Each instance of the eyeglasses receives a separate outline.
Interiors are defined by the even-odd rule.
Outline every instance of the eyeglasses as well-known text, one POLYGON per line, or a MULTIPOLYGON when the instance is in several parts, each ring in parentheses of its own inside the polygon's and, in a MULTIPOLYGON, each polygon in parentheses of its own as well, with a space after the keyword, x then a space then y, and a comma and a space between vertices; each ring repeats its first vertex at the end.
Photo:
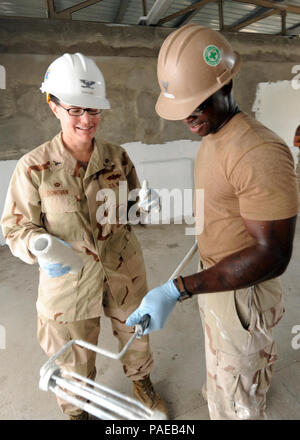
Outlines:
POLYGON ((59 105, 60 107, 67 111, 70 116, 74 116, 77 117, 82 116, 86 111, 89 115, 94 116, 101 114, 103 110, 102 109, 84 108, 75 107, 67 108, 63 107, 60 103, 59 105))
POLYGON ((191 114, 191 116, 196 116, 203 113, 206 108, 211 104, 212 100, 212 96, 211 96, 197 107, 191 114))

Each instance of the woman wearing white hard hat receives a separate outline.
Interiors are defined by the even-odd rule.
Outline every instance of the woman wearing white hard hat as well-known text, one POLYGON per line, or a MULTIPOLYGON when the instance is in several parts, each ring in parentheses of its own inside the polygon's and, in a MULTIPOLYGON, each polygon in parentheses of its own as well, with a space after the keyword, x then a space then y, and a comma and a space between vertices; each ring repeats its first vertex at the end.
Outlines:
MULTIPOLYGON (((38 322, 38 341, 48 356, 52 356, 71 339, 81 339, 96 345, 100 329, 100 317, 103 313, 111 319, 113 334, 118 338, 120 349, 126 344, 132 335, 132 330, 125 325, 126 318, 136 308, 147 291, 146 275, 141 248, 130 225, 118 218, 118 209, 115 223, 106 221, 107 210, 111 208, 103 195, 109 193, 115 195, 114 203, 119 204, 119 183, 127 184, 127 193, 140 186, 134 166, 123 147, 94 139, 103 111, 110 108, 110 103, 106 98, 105 83, 102 73, 93 60, 81 54, 63 54, 54 61, 47 70, 41 89, 46 95, 50 108, 61 124, 61 130, 54 138, 24 155, 18 163, 10 183, 2 219, 3 234, 13 254, 29 264, 39 263, 40 269, 39 289, 37 302, 38 322), (99 216, 105 202, 104 214, 99 216)), ((143 336, 131 345, 122 360, 125 375, 133 381, 133 393, 144 405, 168 415, 164 402, 153 388, 149 375, 153 367, 153 359, 149 344, 149 336, 143 336)), ((96 376, 95 353, 73 345, 73 352, 58 361, 64 369, 74 371, 93 380, 96 376)), ((73 419, 88 419, 88 414, 73 405, 58 398, 58 402, 63 412, 73 419)), ((147 200, 142 200, 144 209, 147 210, 147 200)))

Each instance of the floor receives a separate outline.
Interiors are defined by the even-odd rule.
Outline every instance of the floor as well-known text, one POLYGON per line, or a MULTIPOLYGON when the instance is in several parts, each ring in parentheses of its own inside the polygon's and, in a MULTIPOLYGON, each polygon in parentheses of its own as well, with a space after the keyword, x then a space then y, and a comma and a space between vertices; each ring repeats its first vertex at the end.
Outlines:
MULTIPOLYGON (((37 266, 28 265, 13 257, 5 245, 0 248, 0 329, 2 336, 0 340, 0 420, 63 420, 67 417, 60 413, 53 393, 40 391, 38 384, 40 368, 47 360, 36 340, 36 311, 35 306, 38 278, 37 266)), ((151 339, 156 365, 151 376, 157 389, 166 401, 171 420, 209 420, 207 405, 200 394, 205 375, 203 333, 197 307, 197 297, 177 305, 164 330, 152 334, 151 339)), ((278 343, 279 353, 279 360, 276 365, 276 371, 268 397, 268 418, 279 420, 300 420, 300 338, 291 331, 300 330, 299 266, 300 256, 300 226, 298 224, 293 256, 289 266, 283 277, 285 292, 286 314, 274 331, 278 343)), ((154 287, 168 279, 193 243, 193 237, 185 234, 185 225, 158 225, 146 227, 136 226, 135 230, 143 248, 148 274, 149 287, 154 287)), ((131 396, 131 383, 124 375, 119 362, 98 354, 97 359, 97 376, 96 381, 131 396)), ((103 317, 102 324, 103 331, 98 345, 111 351, 118 352, 116 341, 111 335, 110 323, 103 317)), ((184 273, 195 273, 198 262, 195 256, 184 273)))

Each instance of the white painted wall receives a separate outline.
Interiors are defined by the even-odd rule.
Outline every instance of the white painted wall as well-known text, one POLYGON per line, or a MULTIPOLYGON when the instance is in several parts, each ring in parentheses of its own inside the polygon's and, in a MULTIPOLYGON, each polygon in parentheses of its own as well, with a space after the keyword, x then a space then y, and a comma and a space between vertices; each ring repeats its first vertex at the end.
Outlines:
POLYGON ((298 159, 299 148, 293 146, 293 141, 296 129, 300 123, 300 88, 296 89, 293 85, 292 81, 285 80, 285 81, 259 83, 257 87, 256 98, 251 111, 255 112, 255 118, 279 135, 288 145, 293 155, 296 167, 298 159))
POLYGON ((179 140, 157 145, 146 145, 139 142, 131 143, 123 145, 134 163, 141 182, 146 179, 150 188, 160 191, 167 190, 171 193, 180 192, 182 199, 175 207, 172 196, 170 199, 170 215, 166 212, 161 212, 160 216, 151 216, 151 222, 158 223, 160 218, 160 223, 167 223, 172 219, 178 223, 183 223, 184 219, 189 220, 193 214, 193 199, 184 195, 184 190, 189 189, 192 197, 194 182, 194 160, 200 145, 200 141, 183 140, 179 140))

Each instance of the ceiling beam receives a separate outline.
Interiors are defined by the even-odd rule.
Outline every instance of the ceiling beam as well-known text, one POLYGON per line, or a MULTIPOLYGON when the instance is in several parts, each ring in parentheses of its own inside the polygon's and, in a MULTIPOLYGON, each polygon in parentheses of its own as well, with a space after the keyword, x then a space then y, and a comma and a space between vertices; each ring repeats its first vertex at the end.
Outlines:
POLYGON ((147 16, 147 2, 146 0, 142 0, 143 14, 145 16, 147 16))
POLYGON ((152 7, 146 16, 143 16, 139 18, 139 24, 152 25, 156 25, 161 18, 166 12, 169 8, 173 2, 173 0, 156 0, 152 7))
MULTIPOLYGON (((284 11, 287 13, 291 13, 300 14, 300 6, 291 5, 283 3, 271 1, 272 0, 231 0, 233 1, 246 4, 251 4, 257 6, 263 7, 270 10, 277 10, 277 12, 284 11)), ((159 26, 176 18, 183 15, 193 12, 193 17, 197 13, 199 9, 206 5, 207 3, 219 1, 217 0, 202 0, 189 6, 170 15, 160 19, 157 23, 158 27, 159 26)), ((190 20, 188 16, 187 19, 182 21, 185 23, 190 20)))
POLYGON ((114 23, 122 23, 124 17, 128 7, 129 1, 130 0, 119 0, 119 6, 116 15, 114 19, 114 23))
POLYGON ((202 0, 195 3, 190 6, 185 8, 159 20, 157 24, 159 26, 162 24, 172 20, 191 11, 198 10, 204 6, 208 3, 217 1, 215 0, 202 0))
POLYGON ((219 29, 222 31, 224 28, 224 0, 219 0, 218 3, 219 22, 219 29))
MULTIPOLYGON (((200 9, 195 9, 183 15, 183 17, 178 19, 176 22, 175 27, 180 27, 186 24, 191 21, 194 16, 198 14, 199 10, 200 9)), ((194 1, 195 4, 198 1, 194 1)))
POLYGON ((47 0, 48 16, 48 18, 54 18, 71 19, 71 17, 72 13, 100 2, 101 0, 86 0, 79 3, 71 7, 58 11, 55 10, 54 0, 47 0))
POLYGON ((265 10, 258 13, 252 14, 249 15, 253 15, 245 19, 234 25, 228 26, 226 26, 225 30, 228 31, 233 32, 237 32, 242 29, 254 23, 264 19, 275 14, 280 14, 280 11, 276 10, 277 9, 273 9, 271 10, 265 11, 265 10))
POLYGON ((300 22, 297 23, 293 25, 288 28, 287 27, 287 31, 286 34, 289 35, 295 35, 300 34, 300 22), (293 30, 297 31, 295 32, 297 33, 293 33, 293 30))
POLYGON ((252 4, 258 6, 264 7, 268 9, 276 9, 280 10, 285 11, 288 13, 291 13, 300 14, 300 6, 290 5, 286 3, 276 2, 268 0, 231 0, 233 1, 241 3, 252 4))
POLYGON ((281 35, 285 36, 286 34, 286 15, 287 15, 286 11, 281 11, 281 35))
POLYGON ((183 16, 183 18, 176 23, 176 27, 180 27, 188 23, 199 11, 197 8, 196 10, 189 12, 183 16))
MULTIPOLYGON (((300 22, 297 23, 289 27, 286 27, 285 37, 286 36, 291 38, 295 37, 299 37, 300 35, 300 22)), ((278 35, 282 36, 282 33, 283 29, 280 29, 282 30, 274 35, 278 35)))
POLYGON ((47 0, 47 12, 48 18, 54 18, 54 17, 56 13, 54 4, 54 0, 47 0))

